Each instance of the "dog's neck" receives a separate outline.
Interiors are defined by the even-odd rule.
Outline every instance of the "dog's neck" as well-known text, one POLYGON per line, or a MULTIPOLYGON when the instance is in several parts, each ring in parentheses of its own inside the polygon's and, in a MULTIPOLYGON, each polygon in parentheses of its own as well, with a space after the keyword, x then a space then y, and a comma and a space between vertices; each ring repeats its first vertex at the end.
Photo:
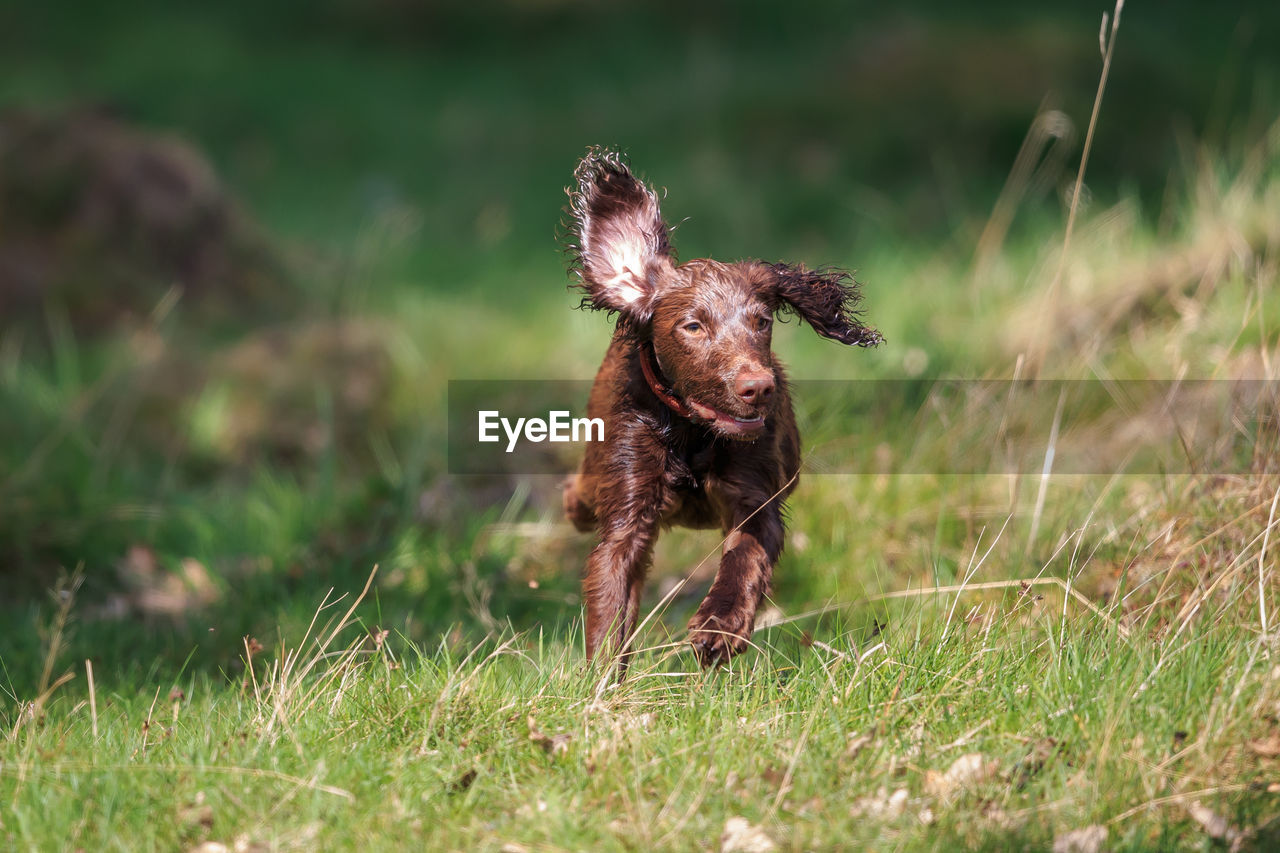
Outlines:
POLYGON ((638 345, 638 356, 643 374, 650 389, 658 399, 678 415, 684 418, 691 418, 692 411, 686 402, 679 397, 665 377, 657 360, 656 352, 651 341, 645 340, 638 345))

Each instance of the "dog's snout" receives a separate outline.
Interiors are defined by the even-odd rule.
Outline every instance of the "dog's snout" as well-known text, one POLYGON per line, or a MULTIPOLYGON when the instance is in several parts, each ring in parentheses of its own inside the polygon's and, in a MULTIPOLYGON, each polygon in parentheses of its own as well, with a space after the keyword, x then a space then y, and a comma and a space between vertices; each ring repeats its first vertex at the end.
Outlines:
POLYGON ((775 381, 773 373, 768 371, 753 370, 740 372, 735 379, 733 387, 737 396, 745 402, 751 405, 757 405, 762 404, 769 400, 775 388, 775 381))

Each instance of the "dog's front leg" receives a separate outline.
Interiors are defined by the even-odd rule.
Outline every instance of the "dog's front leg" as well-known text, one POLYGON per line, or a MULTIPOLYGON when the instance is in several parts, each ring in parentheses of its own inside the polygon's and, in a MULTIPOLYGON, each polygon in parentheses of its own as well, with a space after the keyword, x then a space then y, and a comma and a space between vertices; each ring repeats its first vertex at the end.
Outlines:
POLYGON ((586 608, 586 641, 588 657, 618 657, 623 675, 632 651, 630 645, 637 622, 643 588, 658 530, 662 502, 660 482, 637 482, 635 477, 623 477, 603 488, 597 508, 600 521, 601 540, 589 556, 583 585, 586 608))
POLYGON ((723 545, 722 558, 716 578, 707 596, 689 623, 690 641, 701 664, 705 667, 725 662, 731 657, 745 650, 754 627, 754 619, 761 600, 768 593, 775 564, 782 550, 784 531, 780 508, 775 500, 751 515, 744 510, 731 528, 723 545))

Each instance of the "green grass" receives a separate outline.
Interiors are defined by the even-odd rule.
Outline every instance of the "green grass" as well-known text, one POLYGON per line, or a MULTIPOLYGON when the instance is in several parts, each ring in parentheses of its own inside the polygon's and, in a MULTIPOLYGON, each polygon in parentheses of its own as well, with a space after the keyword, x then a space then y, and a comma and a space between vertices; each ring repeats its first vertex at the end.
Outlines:
MULTIPOLYGON (((824 641, 808 645, 798 622, 758 632, 759 651, 710 676, 695 671, 689 655, 648 653, 621 687, 583 665, 579 637, 507 632, 477 646, 412 647, 393 636, 377 646, 360 626, 337 631, 334 644, 291 637, 232 684, 205 676, 97 682, 96 720, 81 691, 56 693, 35 721, 9 716, 0 787, 8 846, 41 848, 50 843, 98 849, 169 849, 240 838, 275 849, 355 848, 493 849, 515 843, 530 849, 713 849, 729 817, 744 817, 785 849, 881 847, 899 849, 1047 848, 1056 833, 1096 823, 1107 826, 1109 850, 1199 848, 1203 834, 1185 807, 1197 801, 1245 829, 1274 814, 1274 775, 1257 766, 1246 744, 1265 735, 1280 689, 1253 627, 1217 614, 1177 636, 1121 635, 1114 620, 1063 608, 1055 595, 1036 601, 1015 589, 1000 597, 940 596, 893 607, 884 633, 847 632, 830 620, 806 624, 824 641), (981 755, 986 771, 952 788, 929 778, 971 753, 981 755), (876 814, 872 802, 906 791, 901 811, 876 814)), ((319 614, 337 623, 345 601, 319 614)))

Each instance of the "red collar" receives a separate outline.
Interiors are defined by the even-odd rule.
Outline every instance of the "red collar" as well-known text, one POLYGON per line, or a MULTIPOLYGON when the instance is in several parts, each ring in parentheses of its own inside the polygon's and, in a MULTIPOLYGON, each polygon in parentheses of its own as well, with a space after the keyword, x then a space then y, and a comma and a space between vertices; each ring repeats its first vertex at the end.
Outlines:
POLYGON ((658 363, 655 350, 651 341, 644 341, 638 345, 638 353, 642 371, 649 387, 656 397, 677 414, 683 417, 688 418, 692 416, 692 411, 686 402, 678 397, 669 383, 665 381, 658 363))

